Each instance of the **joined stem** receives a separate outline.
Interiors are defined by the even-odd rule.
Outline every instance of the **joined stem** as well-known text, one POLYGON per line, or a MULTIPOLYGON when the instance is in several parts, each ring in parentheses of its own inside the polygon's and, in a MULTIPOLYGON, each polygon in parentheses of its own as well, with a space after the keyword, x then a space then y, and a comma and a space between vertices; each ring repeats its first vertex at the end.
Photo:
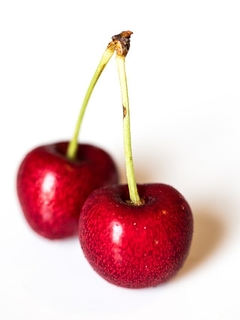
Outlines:
POLYGON ((129 191, 130 201, 133 205, 140 205, 143 203, 140 198, 138 193, 134 170, 131 141, 130 114, 128 91, 127 80, 125 66, 125 59, 130 47, 130 37, 132 33, 131 31, 123 31, 123 32, 112 37, 112 41, 108 45, 102 57, 92 78, 84 98, 77 121, 73 137, 71 141, 69 142, 66 154, 67 158, 71 160, 75 160, 78 148, 78 137, 83 118, 90 98, 93 90, 101 74, 115 51, 116 51, 116 61, 118 70, 121 92, 123 112, 123 122, 124 144, 124 151, 126 167, 126 174, 129 191))

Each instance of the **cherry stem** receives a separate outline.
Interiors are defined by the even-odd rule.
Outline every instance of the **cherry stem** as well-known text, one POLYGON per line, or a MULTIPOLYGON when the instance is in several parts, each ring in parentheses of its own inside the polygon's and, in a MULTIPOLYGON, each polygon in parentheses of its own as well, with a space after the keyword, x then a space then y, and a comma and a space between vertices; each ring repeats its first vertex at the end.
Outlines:
POLYGON ((135 177, 133 160, 132 151, 131 137, 130 116, 130 111, 129 102, 127 81, 125 65, 125 58, 127 54, 130 47, 130 35, 133 33, 129 31, 127 42, 125 37, 123 40, 119 35, 114 37, 118 40, 116 47, 116 61, 117 65, 120 84, 122 102, 123 112, 123 123, 124 145, 124 151, 126 167, 126 174, 129 191, 130 200, 133 205, 141 205, 142 202, 139 196, 135 177))
POLYGON ((111 42, 110 42, 107 47, 102 57, 92 78, 84 98, 80 111, 76 125, 73 137, 71 141, 69 142, 67 150, 66 155, 68 159, 72 160, 76 159, 77 152, 78 148, 78 138, 80 129, 85 112, 87 106, 93 90, 99 78, 105 67, 111 58, 114 52, 115 48, 115 43, 111 42))

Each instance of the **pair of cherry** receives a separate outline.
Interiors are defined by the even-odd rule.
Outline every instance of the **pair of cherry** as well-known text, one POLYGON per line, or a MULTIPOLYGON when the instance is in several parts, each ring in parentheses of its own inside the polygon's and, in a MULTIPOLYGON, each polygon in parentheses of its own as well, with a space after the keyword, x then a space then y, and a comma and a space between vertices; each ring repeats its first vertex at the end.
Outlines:
POLYGON ((27 221, 36 232, 49 239, 60 239, 78 234, 81 246, 86 258, 94 269, 106 280, 116 285, 131 288, 138 288, 155 286, 171 278, 182 266, 189 252, 193 231, 193 219, 190 207, 181 194, 171 186, 159 183, 151 184, 137 184, 135 180, 131 146, 130 125, 130 119, 126 73, 125 68, 125 58, 130 47, 130 39, 132 32, 125 31, 113 37, 105 51, 88 88, 80 113, 73 139, 69 142, 62 142, 41 146, 29 152, 23 160, 19 168, 17 178, 17 192, 22 209, 27 221), (122 97, 124 133, 124 150, 126 165, 127 184, 121 186, 118 182, 118 173, 114 162, 110 155, 100 148, 90 145, 77 143, 80 126, 89 100, 98 78, 115 51, 122 97))

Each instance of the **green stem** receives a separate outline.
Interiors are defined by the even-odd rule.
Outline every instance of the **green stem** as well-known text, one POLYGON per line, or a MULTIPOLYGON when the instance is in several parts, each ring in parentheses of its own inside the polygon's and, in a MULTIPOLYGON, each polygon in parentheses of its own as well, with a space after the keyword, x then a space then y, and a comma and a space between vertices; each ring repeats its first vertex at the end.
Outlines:
POLYGON ((142 203, 138 193, 136 181, 135 177, 133 159, 132 152, 131 139, 130 116, 129 100, 128 93, 127 79, 126 75, 125 66, 125 56, 117 52, 116 59, 119 77, 121 92, 123 112, 123 121, 124 143, 124 151, 126 166, 126 173, 128 186, 129 190, 130 200, 133 205, 141 205, 142 203))
POLYGON ((81 125, 85 112, 88 103, 91 96, 93 90, 102 72, 112 56, 114 52, 114 46, 110 43, 106 50, 105 51, 99 63, 90 83, 84 98, 80 111, 77 122, 72 140, 69 142, 66 155, 68 159, 73 160, 76 158, 77 151, 78 145, 78 137, 81 125))

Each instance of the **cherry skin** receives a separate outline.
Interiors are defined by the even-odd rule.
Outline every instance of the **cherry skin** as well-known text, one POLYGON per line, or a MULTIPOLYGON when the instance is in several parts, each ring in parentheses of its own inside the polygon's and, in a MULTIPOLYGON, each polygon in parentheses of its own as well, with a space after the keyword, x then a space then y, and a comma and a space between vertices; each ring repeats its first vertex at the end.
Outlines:
POLYGON ((163 184, 138 184, 138 189, 143 205, 132 205, 129 201, 128 185, 117 185, 105 187, 94 191, 87 199, 81 211, 79 222, 79 236, 80 244, 86 258, 95 271, 106 280, 115 285, 128 288, 141 288, 155 286, 171 278, 182 266, 188 254, 193 234, 193 218, 191 210, 187 202, 177 190, 170 186, 163 184))
POLYGON ((77 235, 79 213, 86 199, 94 189, 107 185, 118 183, 118 175, 116 167, 113 160, 108 153, 101 149, 92 145, 84 144, 78 145, 76 160, 72 161, 66 157, 66 153, 68 142, 58 142, 47 145, 40 146, 29 152, 23 160, 19 168, 17 175, 17 192, 20 204, 26 219, 31 227, 39 234, 50 239, 59 239, 75 235, 77 235))

